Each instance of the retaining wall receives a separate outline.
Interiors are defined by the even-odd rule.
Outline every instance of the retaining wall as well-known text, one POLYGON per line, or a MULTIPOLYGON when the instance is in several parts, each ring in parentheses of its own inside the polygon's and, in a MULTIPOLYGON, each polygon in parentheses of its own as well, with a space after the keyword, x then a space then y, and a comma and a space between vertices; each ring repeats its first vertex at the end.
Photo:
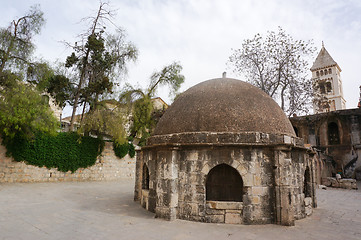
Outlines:
POLYGON ((135 157, 131 159, 128 155, 122 159, 116 157, 113 150, 112 143, 107 142, 101 155, 97 159, 96 164, 87 168, 81 168, 72 174, 70 171, 65 173, 61 172, 54 168, 48 169, 45 167, 39 167, 25 164, 24 162, 17 162, 10 158, 6 157, 6 148, 2 145, 0 145, 0 182, 44 182, 67 181, 93 181, 114 180, 128 178, 134 178, 135 172, 135 157))

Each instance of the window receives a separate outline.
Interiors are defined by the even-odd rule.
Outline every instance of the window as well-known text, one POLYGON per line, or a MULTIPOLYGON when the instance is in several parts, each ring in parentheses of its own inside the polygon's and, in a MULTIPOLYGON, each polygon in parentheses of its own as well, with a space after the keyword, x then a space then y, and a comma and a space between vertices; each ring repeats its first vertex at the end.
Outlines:
POLYGON ((329 145, 341 144, 340 143, 339 134, 338 125, 334 122, 330 122, 328 126, 328 141, 329 145))
POLYGON ((321 94, 325 94, 326 93, 325 88, 325 87, 324 83, 319 83, 320 92, 321 94))
POLYGON ((149 173, 148 168, 146 164, 143 165, 142 180, 142 189, 149 190, 149 173))
POLYGON ((206 200, 221 201, 229 201, 242 202, 243 190, 243 182, 241 177, 237 170, 230 166, 225 164, 220 164, 210 170, 207 177, 206 184, 206 200))
POLYGON ((311 177, 309 167, 306 167, 305 173, 304 176, 304 187, 303 192, 306 198, 307 197, 311 197, 311 177))
POLYGON ((331 67, 328 71, 329 74, 332 74, 332 70, 331 67))
POLYGON ((318 77, 319 77, 320 74, 318 70, 316 73, 317 78, 318 77))
POLYGON ((331 82, 327 82, 326 85, 327 93, 331 93, 332 91, 332 87, 331 82))

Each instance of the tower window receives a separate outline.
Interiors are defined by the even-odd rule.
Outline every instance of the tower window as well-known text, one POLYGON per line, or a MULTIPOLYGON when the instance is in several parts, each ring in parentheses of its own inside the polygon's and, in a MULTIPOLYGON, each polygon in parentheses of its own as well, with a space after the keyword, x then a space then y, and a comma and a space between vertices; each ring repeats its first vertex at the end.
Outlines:
POLYGON ((325 88, 325 87, 324 83, 319 83, 320 92, 321 94, 325 94, 326 93, 325 88))
POLYGON ((216 201, 229 201, 242 202, 243 192, 243 182, 241 177, 237 170, 230 166, 225 164, 221 164, 211 169, 207 177, 206 184, 206 199, 216 201))
POLYGON ((332 70, 331 67, 328 71, 329 74, 332 74, 332 70))
POLYGON ((323 70, 321 70, 320 73, 321 76, 325 75, 324 74, 323 70))
POLYGON ((327 82, 326 85, 327 93, 331 93, 332 91, 332 87, 331 82, 327 82))
POLYGON ((317 78, 318 77, 319 77, 320 74, 318 70, 316 73, 317 78))

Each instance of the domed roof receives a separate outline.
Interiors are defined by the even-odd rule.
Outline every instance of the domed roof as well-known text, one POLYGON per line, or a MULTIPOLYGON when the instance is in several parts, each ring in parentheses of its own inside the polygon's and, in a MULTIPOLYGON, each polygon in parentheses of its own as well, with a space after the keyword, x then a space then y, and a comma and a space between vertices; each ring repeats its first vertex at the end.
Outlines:
POLYGON ((283 134, 295 136, 294 130, 288 118, 275 101, 264 92, 250 84, 239 80, 227 78, 220 78, 206 81, 192 87, 180 95, 167 110, 158 123, 153 135, 160 135, 190 132, 258 132, 274 134, 283 134))

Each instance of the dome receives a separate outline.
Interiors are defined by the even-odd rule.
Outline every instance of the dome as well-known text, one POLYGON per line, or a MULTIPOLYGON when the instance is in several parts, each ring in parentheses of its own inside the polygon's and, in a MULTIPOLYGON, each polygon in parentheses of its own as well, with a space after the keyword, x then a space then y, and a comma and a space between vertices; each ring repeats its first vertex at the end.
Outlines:
POLYGON ((227 78, 219 78, 202 82, 192 87, 180 95, 167 110, 158 123, 156 127, 153 135, 162 135, 179 133, 198 132, 259 132, 271 134, 284 134, 292 136, 296 136, 293 128, 289 120, 285 114, 275 101, 265 93, 256 87, 243 81, 227 78))

